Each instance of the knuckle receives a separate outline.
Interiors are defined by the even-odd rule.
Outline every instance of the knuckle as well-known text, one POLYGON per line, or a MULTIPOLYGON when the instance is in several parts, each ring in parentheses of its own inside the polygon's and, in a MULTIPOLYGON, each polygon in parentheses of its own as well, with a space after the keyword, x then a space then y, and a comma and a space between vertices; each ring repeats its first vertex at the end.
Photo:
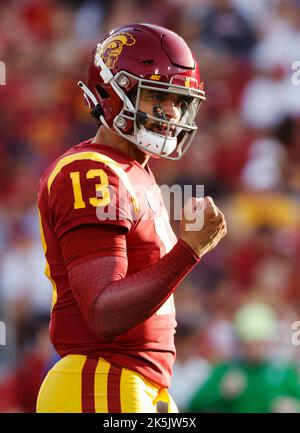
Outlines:
POLYGON ((219 224, 223 224, 224 220, 224 217, 222 213, 220 212, 219 212, 216 218, 217 223, 219 224))
POLYGON ((205 204, 205 211, 207 215, 212 217, 215 218, 218 216, 219 211, 218 209, 212 201, 207 201, 205 204))
POLYGON ((214 204, 213 200, 211 196, 205 196, 204 200, 205 200, 206 205, 213 206, 211 205, 215 205, 214 204))

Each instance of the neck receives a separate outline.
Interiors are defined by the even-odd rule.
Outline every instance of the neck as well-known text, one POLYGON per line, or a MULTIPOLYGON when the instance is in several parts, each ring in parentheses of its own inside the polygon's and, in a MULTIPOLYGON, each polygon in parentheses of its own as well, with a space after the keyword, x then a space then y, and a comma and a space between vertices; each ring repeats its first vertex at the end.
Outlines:
POLYGON ((129 158, 134 160, 144 167, 145 167, 150 158, 151 157, 140 150, 132 143, 124 139, 114 132, 102 125, 98 130, 92 142, 93 143, 99 143, 119 150, 128 156, 129 158))

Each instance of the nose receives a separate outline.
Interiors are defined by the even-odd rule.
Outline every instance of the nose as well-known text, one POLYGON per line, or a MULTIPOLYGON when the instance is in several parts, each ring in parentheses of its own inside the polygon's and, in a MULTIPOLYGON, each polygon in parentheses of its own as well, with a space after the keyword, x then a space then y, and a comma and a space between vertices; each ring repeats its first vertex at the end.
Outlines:
POLYGON ((170 120, 179 121, 181 112, 180 108, 176 105, 174 101, 170 99, 168 99, 161 104, 163 110, 168 120, 170 120))

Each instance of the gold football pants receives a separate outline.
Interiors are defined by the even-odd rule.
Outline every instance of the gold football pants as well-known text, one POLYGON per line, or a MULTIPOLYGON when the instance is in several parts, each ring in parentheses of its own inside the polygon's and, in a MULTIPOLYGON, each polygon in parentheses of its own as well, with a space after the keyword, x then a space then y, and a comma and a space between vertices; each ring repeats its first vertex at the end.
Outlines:
POLYGON ((136 372, 112 364, 101 358, 92 358, 82 355, 68 355, 57 362, 47 375, 40 389, 37 402, 37 412, 42 413, 48 412, 55 413, 79 413, 83 412, 98 413, 156 413, 158 401, 164 402, 167 406, 169 413, 179 412, 176 405, 167 390, 160 387, 136 372))

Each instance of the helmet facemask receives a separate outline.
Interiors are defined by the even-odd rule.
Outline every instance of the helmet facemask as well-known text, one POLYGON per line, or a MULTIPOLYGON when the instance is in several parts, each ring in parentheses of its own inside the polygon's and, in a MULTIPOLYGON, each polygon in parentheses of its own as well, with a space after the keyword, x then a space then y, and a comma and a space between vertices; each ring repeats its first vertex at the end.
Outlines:
POLYGON ((150 154, 155 157, 159 157, 176 160, 181 158, 188 149, 197 131, 197 127, 194 121, 200 106, 205 97, 204 91, 199 90, 168 83, 139 78, 127 72, 121 71, 116 74, 115 79, 116 83, 126 81, 125 77, 130 81, 135 80, 137 83, 135 97, 128 98, 124 93, 125 98, 123 99, 124 105, 118 116, 114 120, 113 124, 115 129, 120 135, 133 143, 146 153, 150 154), (164 100, 168 98, 175 98, 180 106, 181 115, 178 120, 169 119, 163 109, 164 100), (153 102, 152 109, 145 112, 142 108, 145 95, 153 95, 153 102), (124 132, 128 127, 128 123, 132 125, 130 132, 124 132), (126 100, 130 101, 127 106, 126 100))

